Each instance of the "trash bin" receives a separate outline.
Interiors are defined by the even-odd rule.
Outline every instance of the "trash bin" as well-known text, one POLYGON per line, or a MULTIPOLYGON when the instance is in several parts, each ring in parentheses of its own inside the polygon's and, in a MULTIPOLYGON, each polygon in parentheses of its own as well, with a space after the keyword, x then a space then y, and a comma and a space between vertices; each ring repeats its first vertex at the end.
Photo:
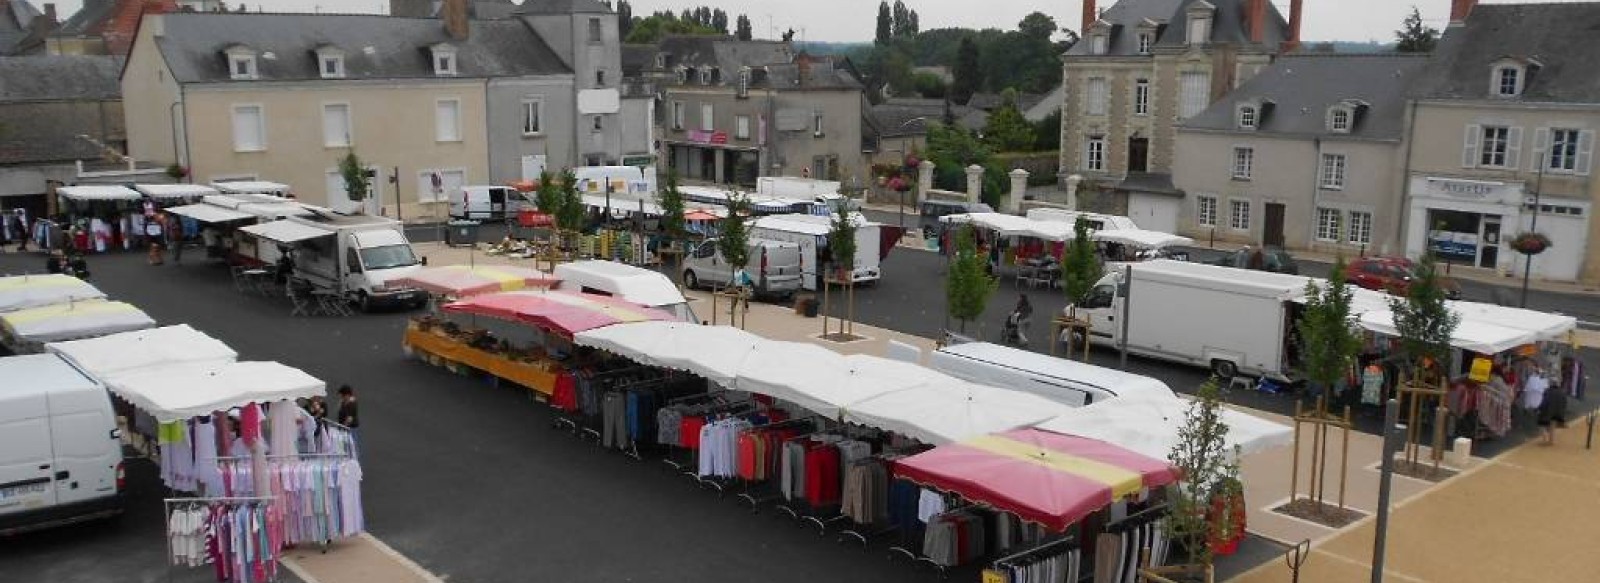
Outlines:
POLYGON ((447 246, 473 246, 478 242, 480 222, 476 221, 458 220, 447 223, 445 242, 447 246))

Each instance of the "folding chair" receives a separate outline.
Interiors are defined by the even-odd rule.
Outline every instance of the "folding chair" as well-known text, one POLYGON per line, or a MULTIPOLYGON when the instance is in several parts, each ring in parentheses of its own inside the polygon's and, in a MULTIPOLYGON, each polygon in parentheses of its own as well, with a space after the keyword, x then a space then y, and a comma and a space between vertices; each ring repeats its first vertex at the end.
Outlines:
POLYGON ((291 280, 285 287, 286 293, 292 304, 291 316, 312 316, 315 305, 310 284, 301 280, 291 280))

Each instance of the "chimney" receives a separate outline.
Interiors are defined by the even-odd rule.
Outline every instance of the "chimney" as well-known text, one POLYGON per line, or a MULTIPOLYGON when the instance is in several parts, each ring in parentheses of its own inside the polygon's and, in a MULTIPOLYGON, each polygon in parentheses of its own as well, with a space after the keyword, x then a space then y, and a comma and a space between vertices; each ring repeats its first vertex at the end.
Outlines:
POLYGON ((440 15, 446 30, 451 39, 459 41, 466 40, 469 35, 468 2, 471 0, 443 0, 440 15))
POLYGON ((1452 0, 1452 5, 1449 26, 1459 26, 1464 25, 1465 21, 1477 4, 1477 0, 1452 0))
POLYGON ((1288 35, 1286 39, 1282 44, 1280 51, 1282 53, 1288 53, 1293 52, 1299 48, 1302 22, 1303 6, 1303 0, 1290 0, 1290 10, 1288 35))
POLYGON ((43 3, 44 13, 44 18, 51 23, 55 23, 59 22, 57 18, 57 11, 55 3, 43 3))
POLYGON ((1082 13, 1082 28, 1080 32, 1080 37, 1087 37, 1090 28, 1098 19, 1098 13, 1096 7, 1096 0, 1083 0, 1082 13))
POLYGON ((1246 12, 1245 18, 1251 43, 1261 44, 1264 40, 1264 31, 1266 23, 1267 7, 1267 0, 1246 0, 1245 8, 1246 12))

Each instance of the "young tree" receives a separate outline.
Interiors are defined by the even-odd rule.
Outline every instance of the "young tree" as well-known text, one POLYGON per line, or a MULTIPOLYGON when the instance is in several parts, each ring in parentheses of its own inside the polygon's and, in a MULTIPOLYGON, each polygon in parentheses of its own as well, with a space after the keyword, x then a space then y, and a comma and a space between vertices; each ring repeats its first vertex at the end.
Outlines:
POLYGON ((1320 286, 1314 281, 1306 282, 1306 303, 1297 326, 1299 336, 1303 373, 1316 389, 1326 391, 1349 373, 1362 343, 1351 309, 1352 293, 1346 283, 1345 271, 1346 263, 1341 255, 1337 259, 1325 284, 1320 286))
POLYGON ((1190 405, 1179 433, 1179 439, 1168 456, 1168 461, 1179 470, 1180 480, 1174 486, 1166 528, 1169 538, 1179 542, 1187 552, 1189 564, 1210 568, 1214 558, 1213 540, 1224 540, 1238 528, 1234 520, 1237 503, 1242 492, 1238 478, 1238 450, 1227 448, 1228 426, 1222 421, 1223 391, 1218 378, 1213 376, 1202 384, 1190 405))
POLYGON ((886 44, 892 39, 892 22, 890 6, 886 0, 880 2, 877 15, 875 37, 875 44, 881 45, 886 44))
POLYGON ((370 184, 366 174, 367 170, 366 165, 352 148, 348 153, 339 160, 338 165, 341 177, 345 186, 349 200, 358 202, 366 200, 369 194, 370 184))
POLYGON ((1460 321, 1460 315, 1447 309, 1445 291, 1441 285, 1435 261, 1431 254, 1426 254, 1416 265, 1411 282, 1405 298, 1390 298, 1389 302, 1396 331, 1400 337, 1401 350, 1415 371, 1420 372, 1428 369, 1429 362, 1442 370, 1451 353, 1450 340, 1460 321))
POLYGON ((717 246, 723 257, 729 264, 732 270, 736 271, 746 265, 749 259, 749 251, 748 247, 749 233, 746 223, 750 206, 748 197, 740 193, 730 193, 727 204, 728 216, 722 220, 718 237, 717 246))
POLYGON ((983 75, 979 62, 979 51, 971 36, 962 38, 957 51, 950 94, 953 101, 958 104, 965 105, 981 86, 983 75))
POLYGON ((729 31, 728 27, 729 23, 728 14, 723 10, 719 8, 713 11, 711 22, 711 27, 720 33, 726 35, 729 31))
POLYGON ((829 254, 831 258, 832 267, 837 270, 842 270, 847 273, 852 272, 855 266, 854 261, 857 253, 856 236, 857 227, 852 218, 848 205, 840 204, 837 208, 832 221, 828 239, 829 254))
POLYGON ((909 10, 902 0, 895 0, 892 9, 892 36, 895 38, 902 38, 908 35, 909 29, 909 10))
POLYGON ((1062 266, 1062 284, 1068 302, 1077 306, 1086 298, 1101 275, 1101 268, 1095 254, 1094 245, 1090 238, 1090 226, 1087 218, 1080 216, 1074 224, 1074 237, 1067 247, 1062 266))
POLYGON ((556 217, 557 226, 563 230, 576 232, 583 230, 586 211, 585 204, 577 188, 577 180, 572 170, 568 168, 563 170, 560 178, 559 201, 556 217))
POLYGON ((542 170, 539 175, 537 188, 535 196, 535 203, 539 212, 554 218, 559 215, 562 199, 561 186, 555 182, 554 178, 548 170, 542 170))
POLYGON ((996 150, 1003 152, 1027 151, 1034 145, 1035 137, 1032 124, 1028 122, 1016 105, 1016 92, 1008 88, 1003 94, 1002 105, 991 113, 984 129, 985 140, 996 150))
POLYGON ((1401 29, 1397 30, 1395 34, 1397 40, 1396 51, 1403 53, 1424 53, 1431 52, 1435 46, 1440 33, 1436 28, 1426 26, 1421 19, 1420 12, 1413 4, 1411 13, 1403 20, 1401 29))
POLYGON ((735 36, 737 40, 744 41, 752 40, 753 36, 752 24, 749 18, 744 14, 739 14, 736 20, 735 36))
POLYGON ((955 253, 948 270, 946 287, 948 314, 960 322, 960 331, 965 332, 966 323, 981 316, 988 304, 990 297, 997 287, 997 280, 987 273, 987 259, 977 252, 974 228, 969 224, 960 226, 955 234, 955 253))
POLYGON ((684 197, 678 187, 678 178, 675 170, 669 170, 666 179, 664 187, 657 193, 657 201, 662 213, 659 223, 661 229, 669 241, 681 241, 685 233, 685 223, 684 219, 685 207, 684 197))

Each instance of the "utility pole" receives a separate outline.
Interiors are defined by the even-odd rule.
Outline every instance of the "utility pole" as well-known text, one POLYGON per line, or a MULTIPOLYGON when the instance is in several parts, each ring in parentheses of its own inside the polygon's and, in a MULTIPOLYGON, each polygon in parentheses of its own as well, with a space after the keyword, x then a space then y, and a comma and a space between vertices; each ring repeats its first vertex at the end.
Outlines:
MULTIPOLYGON (((1538 219, 1540 212, 1542 196, 1542 181, 1545 166, 1549 163, 1544 158, 1547 154, 1535 154, 1539 156, 1538 165, 1539 170, 1536 176, 1536 180, 1533 205, 1533 212, 1529 229, 1529 233, 1536 233, 1538 219)), ((1535 255, 1527 254, 1522 254, 1524 259, 1524 274, 1519 307, 1527 309, 1531 272, 1531 265, 1535 255)), ((1503 233, 1500 238, 1503 240, 1503 233)))
POLYGON ((1386 402, 1383 432, 1381 470, 1371 577, 1371 583, 1382 583, 1384 571, 1386 540, 1396 448, 1397 443, 1407 431, 1404 425, 1398 424, 1399 414, 1399 402, 1391 398, 1386 402))

